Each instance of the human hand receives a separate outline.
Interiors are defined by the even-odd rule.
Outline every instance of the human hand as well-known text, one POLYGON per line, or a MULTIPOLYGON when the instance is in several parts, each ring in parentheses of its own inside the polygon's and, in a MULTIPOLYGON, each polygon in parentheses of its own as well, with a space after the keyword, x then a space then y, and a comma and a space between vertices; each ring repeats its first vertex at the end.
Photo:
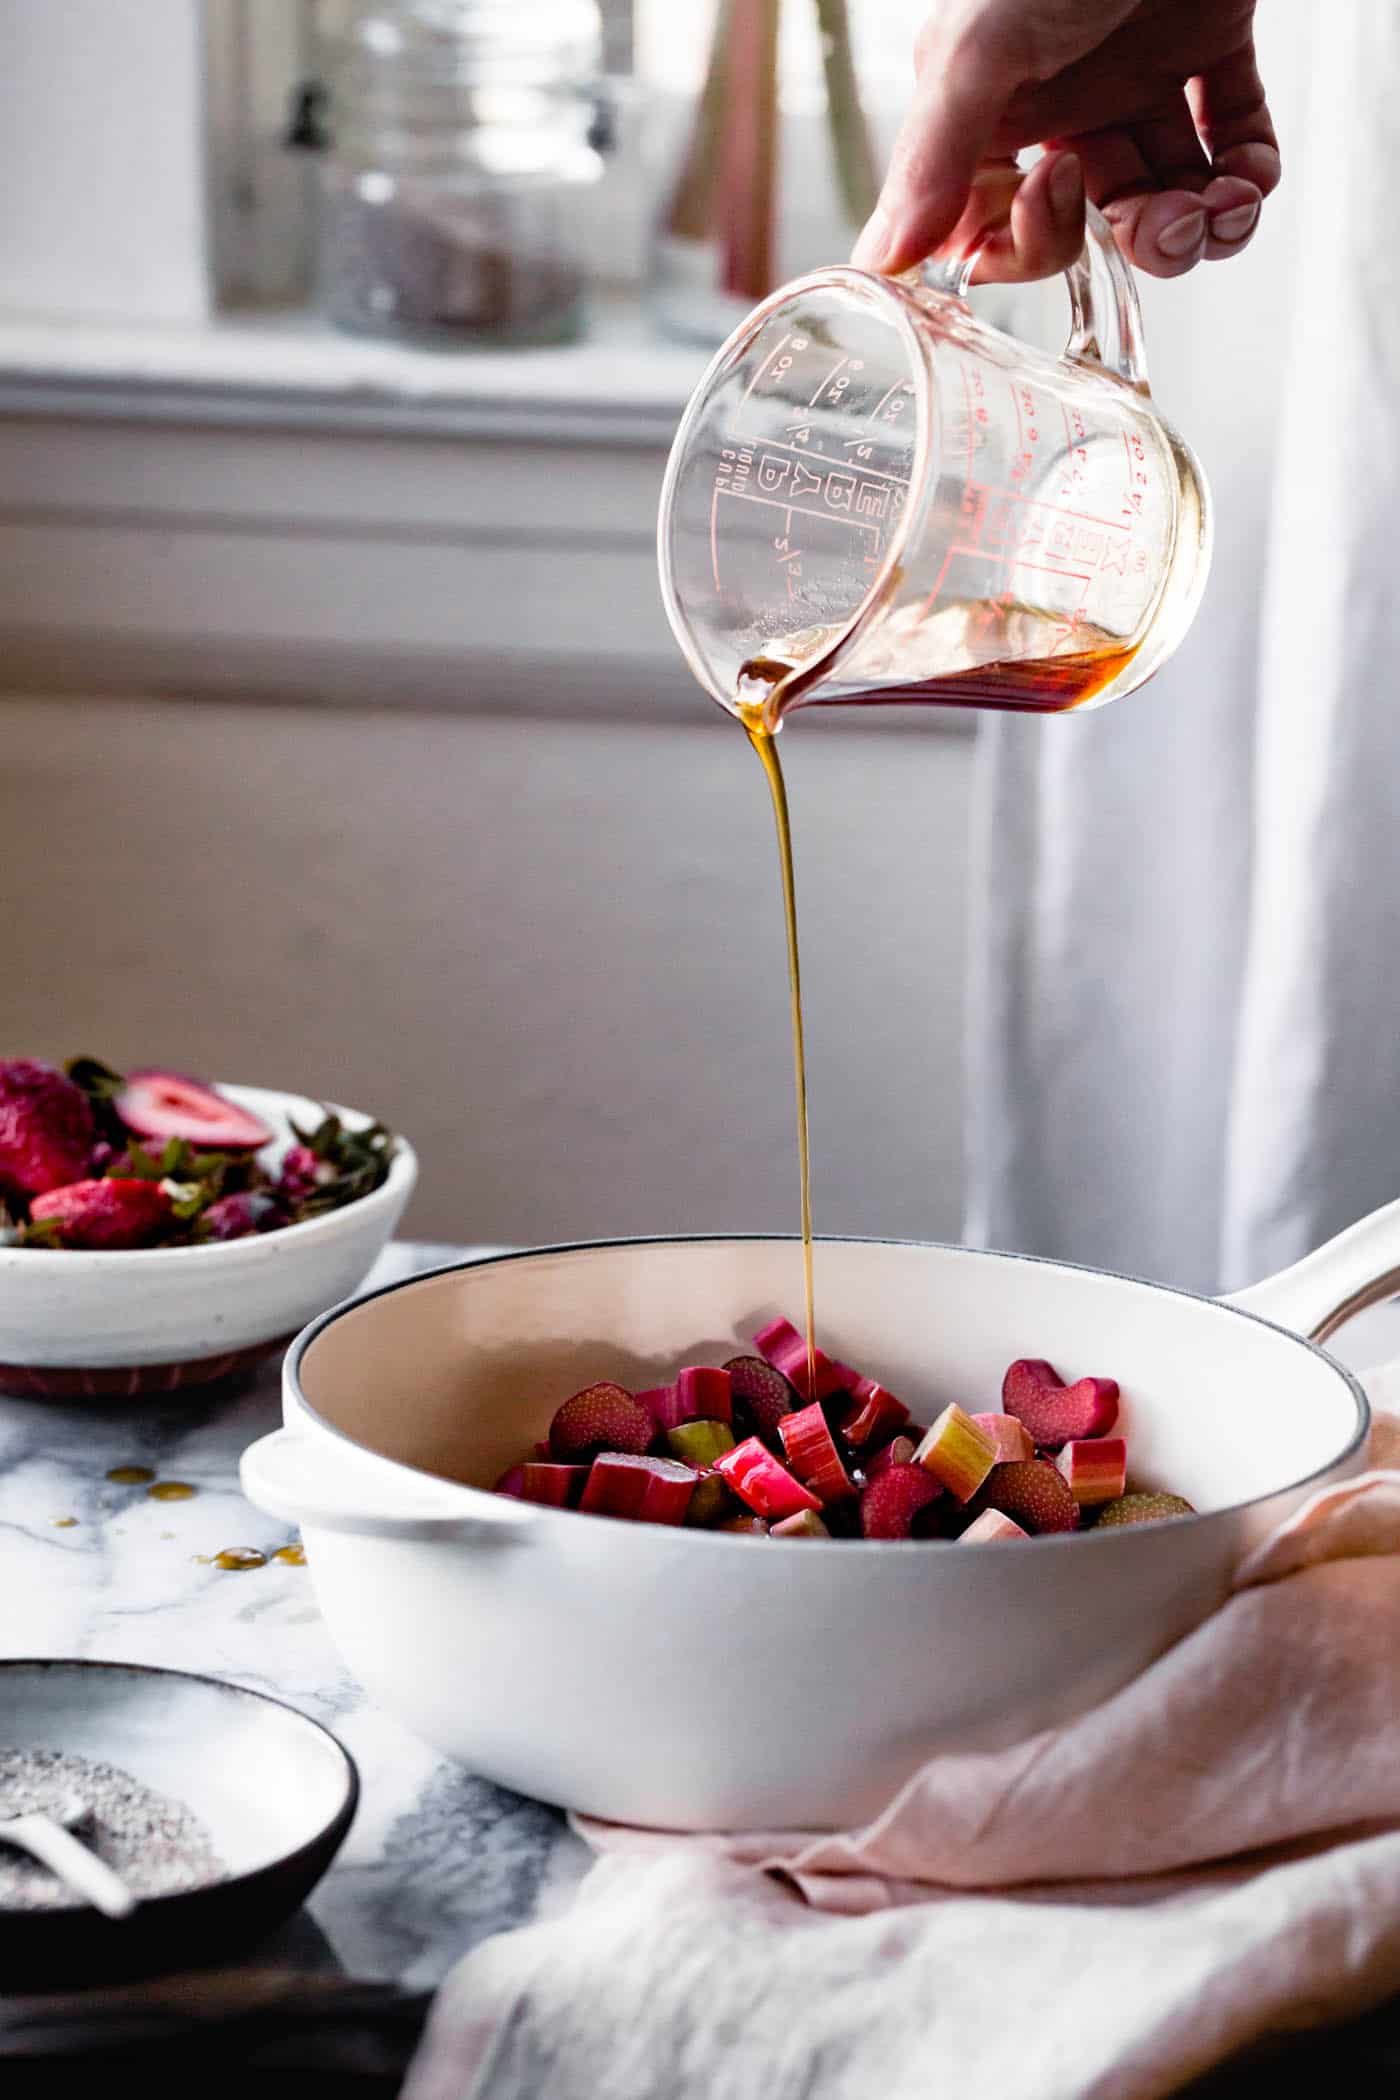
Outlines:
POLYGON ((987 222, 987 191, 1005 187, 1010 212, 979 254, 977 278, 1016 281, 1054 274, 1075 258, 1082 244, 1085 194, 1105 212, 1125 257, 1147 273, 1166 278, 1243 250, 1281 173, 1277 140, 1256 65, 1253 37, 1254 0, 940 0, 916 46, 917 96, 899 135, 877 209, 856 243, 854 263, 890 274, 905 271, 946 243, 957 253, 987 222), (1029 173, 1016 182, 1014 155, 1032 143, 1047 149, 1029 173))

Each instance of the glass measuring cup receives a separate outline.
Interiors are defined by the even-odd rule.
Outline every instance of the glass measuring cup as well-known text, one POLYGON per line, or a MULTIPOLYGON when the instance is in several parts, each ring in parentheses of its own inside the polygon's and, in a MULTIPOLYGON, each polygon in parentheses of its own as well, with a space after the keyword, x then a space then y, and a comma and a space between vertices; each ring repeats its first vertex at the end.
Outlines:
POLYGON ((674 632, 699 681, 729 710, 760 700, 770 728, 799 704, 903 701, 1051 712, 1104 703, 1141 685, 1174 650, 1195 614, 1208 570, 1212 530, 1206 482, 1190 450, 1157 412, 1148 391, 1136 287, 1104 221, 1090 208, 1084 253, 1068 271, 1072 333, 1058 359, 999 332, 975 316, 963 297, 976 253, 897 281, 838 266, 791 282, 764 301, 719 351, 687 408, 671 452, 661 498, 658 544, 663 597, 674 632))

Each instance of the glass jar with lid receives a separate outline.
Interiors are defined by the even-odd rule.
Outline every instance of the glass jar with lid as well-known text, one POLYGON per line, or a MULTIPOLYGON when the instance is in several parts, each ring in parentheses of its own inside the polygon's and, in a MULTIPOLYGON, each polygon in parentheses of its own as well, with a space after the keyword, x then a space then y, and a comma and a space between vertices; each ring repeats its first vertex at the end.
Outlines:
POLYGON ((331 143, 322 160, 321 280, 323 302, 334 323, 348 330, 439 346, 567 340, 580 330, 585 280, 581 238, 583 199, 601 167, 592 139, 601 26, 595 0, 363 0, 328 53, 331 143))

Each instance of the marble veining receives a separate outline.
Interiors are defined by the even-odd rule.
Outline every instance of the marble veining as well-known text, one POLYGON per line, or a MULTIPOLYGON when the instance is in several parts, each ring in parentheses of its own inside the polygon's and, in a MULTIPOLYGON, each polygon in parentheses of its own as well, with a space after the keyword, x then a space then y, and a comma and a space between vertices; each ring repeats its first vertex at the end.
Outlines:
MULTIPOLYGON (((307 1569, 276 1563, 239 1573, 199 1564, 198 1556, 241 1545, 271 1553, 293 1534, 243 1501, 236 1470, 243 1447, 280 1422, 279 1372, 275 1363, 235 1394, 79 1405, 0 1396, 0 1652, 8 1656, 77 1656, 155 1664, 216 1675, 280 1697, 331 1726, 360 1765, 361 1809, 341 1855, 300 1918, 262 1956, 301 1967, 338 1963, 351 1973, 430 1986, 467 1947, 557 1901, 582 1873, 586 1854, 557 1813, 451 1766, 372 1705, 345 1672, 321 1623, 307 1569), (154 1502, 142 1486, 117 1486, 103 1478, 109 1467, 150 1465, 160 1479, 189 1480, 200 1492, 188 1501, 154 1502)), ((367 1288, 452 1259, 451 1247, 394 1246, 386 1250, 367 1288)))

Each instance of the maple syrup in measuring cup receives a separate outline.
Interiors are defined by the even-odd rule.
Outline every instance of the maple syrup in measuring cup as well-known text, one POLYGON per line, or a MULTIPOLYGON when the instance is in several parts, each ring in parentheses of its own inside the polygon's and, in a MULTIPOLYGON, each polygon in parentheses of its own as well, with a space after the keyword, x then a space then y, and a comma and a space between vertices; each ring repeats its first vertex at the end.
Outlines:
POLYGON ((696 675, 719 702, 737 713, 757 671, 770 727, 802 704, 913 702, 1054 712, 1113 699, 1143 683, 1173 650, 1192 619, 1209 569, 1210 527, 1206 484, 1188 448, 1158 414, 1148 395, 1136 290, 1104 222, 1092 211, 1085 252, 1068 274, 1074 328, 1058 359, 1006 336, 975 317, 961 296, 973 262, 937 266, 933 282, 889 281, 841 267, 799 279, 765 301, 719 352, 686 411, 669 462, 660 506, 659 559, 667 616, 696 675))
POLYGON ((1053 713, 1104 703, 1141 686, 1175 649, 1197 609, 1210 561, 1208 489, 1192 453, 1150 402, 1134 281, 1100 215, 1089 209, 1085 251, 1067 273, 1073 326, 1058 359, 1006 336, 975 317, 963 298, 974 255, 895 282, 839 267, 795 280, 762 303, 719 351, 687 408, 671 452, 661 498, 658 545, 663 600, 675 634, 699 681, 742 722, 765 767, 778 829, 791 980, 809 1352, 813 1345, 810 1187, 796 914, 787 807, 775 736, 788 712, 810 704, 921 703, 1053 713))

